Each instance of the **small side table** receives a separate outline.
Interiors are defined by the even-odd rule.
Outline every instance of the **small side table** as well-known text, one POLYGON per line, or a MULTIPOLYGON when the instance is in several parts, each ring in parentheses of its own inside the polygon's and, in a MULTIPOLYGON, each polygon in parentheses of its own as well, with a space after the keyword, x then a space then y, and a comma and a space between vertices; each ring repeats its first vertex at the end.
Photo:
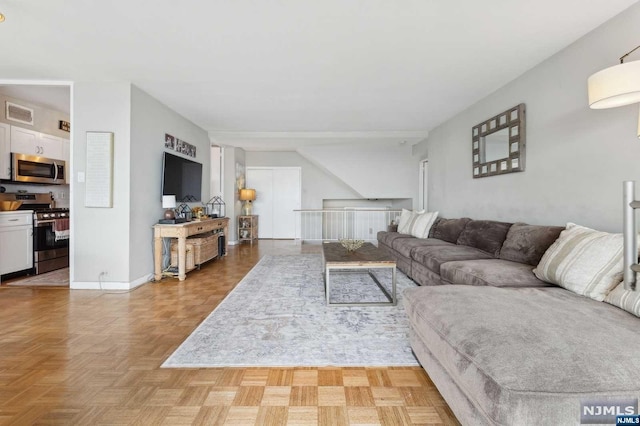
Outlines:
POLYGON ((253 241, 258 239, 258 215, 239 215, 238 218, 238 242, 248 241, 253 245, 253 241))

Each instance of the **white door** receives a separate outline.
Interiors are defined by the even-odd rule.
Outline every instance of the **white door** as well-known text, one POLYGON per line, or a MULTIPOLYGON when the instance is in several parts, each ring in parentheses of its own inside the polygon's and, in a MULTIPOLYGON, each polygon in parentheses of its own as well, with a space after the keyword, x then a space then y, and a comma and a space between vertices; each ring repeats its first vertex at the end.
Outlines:
POLYGON ((274 231, 273 222, 274 218, 273 195, 274 191, 273 184, 273 173, 272 169, 248 169, 246 179, 246 187, 256 189, 256 200, 253 201, 253 214, 258 215, 258 238, 265 238, 267 239, 274 238, 274 231))
POLYGON ((273 170, 274 206, 273 238, 290 239, 294 239, 296 235, 296 219, 294 210, 301 208, 301 183, 300 174, 301 170, 298 168, 282 168, 273 170))
POLYGON ((296 167, 252 168, 248 167, 246 177, 246 187, 256 189, 256 199, 253 203, 253 213, 259 216, 258 237, 266 239, 294 239, 296 235, 296 219, 294 209, 301 209, 301 169, 296 167))

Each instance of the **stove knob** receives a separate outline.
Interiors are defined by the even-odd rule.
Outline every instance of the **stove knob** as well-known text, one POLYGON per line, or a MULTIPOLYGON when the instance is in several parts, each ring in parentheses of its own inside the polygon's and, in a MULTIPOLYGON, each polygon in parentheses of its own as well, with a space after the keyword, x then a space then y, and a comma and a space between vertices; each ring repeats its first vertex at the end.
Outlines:
POLYGON ((43 218, 49 218, 50 215, 46 213, 44 215, 43 213, 43 218))

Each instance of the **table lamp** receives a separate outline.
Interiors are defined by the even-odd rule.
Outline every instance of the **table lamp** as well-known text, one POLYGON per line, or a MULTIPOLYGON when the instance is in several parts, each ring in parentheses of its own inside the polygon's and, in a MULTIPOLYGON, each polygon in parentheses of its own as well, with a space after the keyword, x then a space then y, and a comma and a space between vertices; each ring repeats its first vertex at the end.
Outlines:
POLYGON ((251 202, 256 199, 256 193, 255 189, 249 189, 245 188, 240 190, 240 194, 239 199, 244 202, 243 209, 243 215, 247 216, 252 214, 252 206, 251 202))
POLYGON ((164 219, 175 219, 175 213, 174 209, 176 208, 176 200, 175 195, 162 195, 162 207, 166 209, 164 213, 164 219))

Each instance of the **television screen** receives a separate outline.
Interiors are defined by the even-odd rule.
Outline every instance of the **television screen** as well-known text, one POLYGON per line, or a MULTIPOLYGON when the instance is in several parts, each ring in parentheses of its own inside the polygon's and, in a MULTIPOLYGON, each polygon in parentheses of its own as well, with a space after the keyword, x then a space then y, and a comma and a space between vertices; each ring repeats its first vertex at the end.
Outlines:
POLYGON ((164 151, 163 166, 163 178, 162 195, 175 195, 177 202, 196 201, 201 201, 202 173, 202 164, 165 152, 164 151))

